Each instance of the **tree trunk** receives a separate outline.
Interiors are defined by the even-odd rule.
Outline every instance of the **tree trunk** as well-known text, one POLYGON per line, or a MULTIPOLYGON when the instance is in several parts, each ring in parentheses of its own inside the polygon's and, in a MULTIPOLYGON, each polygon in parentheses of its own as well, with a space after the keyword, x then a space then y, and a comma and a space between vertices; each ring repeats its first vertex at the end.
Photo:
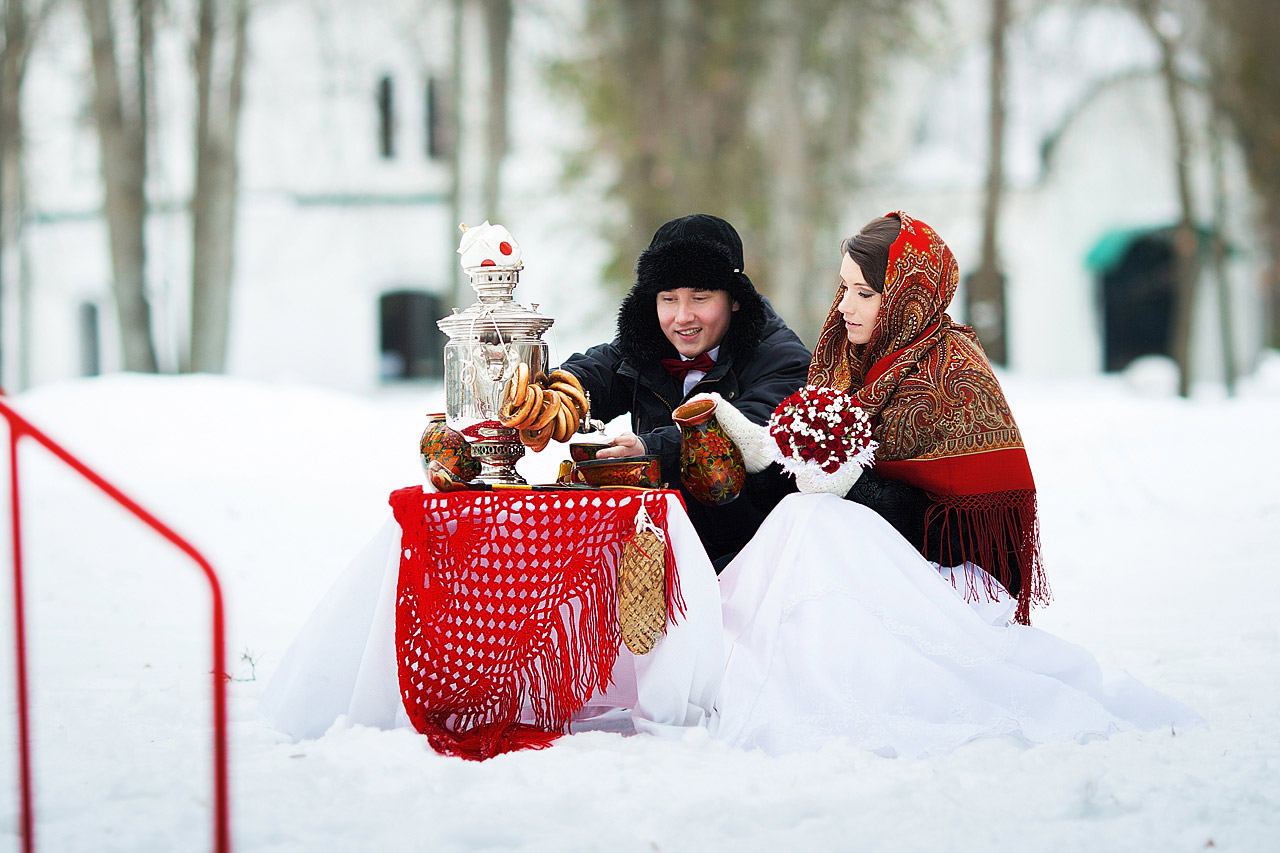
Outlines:
MULTIPOLYGON (((448 119, 453 124, 451 136, 449 201, 451 216, 451 229, 463 225, 462 184, 463 154, 462 150, 463 68, 463 43, 465 0, 452 0, 452 47, 450 88, 452 110, 448 119)), ((456 309, 463 307, 466 283, 455 254, 450 252, 445 255, 451 305, 456 309)), ((452 248, 457 246, 460 238, 459 231, 450 230, 446 244, 452 248)))
MULTIPOLYGON (((7 0, 4 9, 4 46, 0 61, 0 307, 5 290, 14 280, 19 265, 10 262, 11 258, 18 259, 23 213, 23 175, 22 162, 23 130, 21 108, 21 91, 28 45, 28 27, 24 0, 7 0)), ((15 387, 8 390, 21 390, 26 385, 27 343, 25 338, 26 322, 18 322, 16 344, 7 352, 0 347, 0 371, 12 366, 3 362, 3 355, 12 354, 15 358, 13 369, 15 387)), ((25 308, 22 283, 18 281, 16 307, 20 320, 25 308)))
MULTIPOLYGON (((89 32, 94 80, 94 106, 98 130, 115 300, 118 314, 125 370, 156 373, 157 365, 151 330, 151 313, 145 290, 146 138, 144 123, 146 87, 142 80, 137 87, 139 101, 132 115, 125 104, 116 52, 110 0, 82 0, 89 32)), ((140 22, 140 35, 150 25, 140 22)), ((150 11, 140 2, 137 12, 150 11)), ((139 68, 146 64, 140 59, 139 68)))
POLYGON ((1227 264, 1228 245, 1225 236, 1227 195, 1222 137, 1227 125, 1226 119, 1218 118, 1213 122, 1210 132, 1211 155, 1213 164, 1214 216, 1212 242, 1212 260, 1218 307, 1220 335, 1225 383, 1228 396, 1234 396, 1237 376, 1233 327, 1227 264))
POLYGON ((1264 300, 1264 309, 1267 313, 1268 321, 1265 343, 1269 348, 1280 349, 1280 212, 1268 218, 1270 220, 1267 230, 1267 242, 1270 248, 1270 263, 1266 272, 1264 300))
POLYGON ((622 168, 628 173, 623 179, 624 185, 634 188, 629 203, 639 245, 647 245, 650 237, 666 219, 661 196, 670 189, 659 168, 663 162, 662 142, 667 115, 664 79, 663 42, 668 33, 664 23, 664 0, 628 0, 623 3, 622 21, 625 41, 623 63, 630 71, 631 102, 637 105, 637 113, 650 119, 640 123, 635 141, 635 156, 626 159, 622 168))
MULTIPOLYGON (((1271 349, 1280 349, 1280 198, 1273 200, 1268 198, 1259 213, 1259 231, 1267 253, 1258 284, 1262 297, 1260 309, 1263 313, 1263 327, 1262 346, 1271 349)), ((1251 370, 1256 364, 1249 365, 1251 370)))
POLYGON ((817 331, 815 319, 810 312, 806 290, 815 285, 807 261, 812 257, 813 249, 810 240, 814 223, 807 221, 806 198, 808 171, 806 152, 805 125, 796 94, 800 89, 801 45, 800 23, 791 9, 779 4, 773 10, 773 35, 769 42, 770 57, 765 88, 766 98, 773 108, 771 116, 774 131, 765 138, 768 169, 769 214, 768 231, 767 278, 775 308, 804 340, 815 340, 817 331))
POLYGON ((1194 223, 1194 208, 1190 175, 1191 150, 1175 61, 1175 46, 1171 38, 1160 27, 1157 20, 1159 0, 1137 0, 1138 14, 1159 46, 1160 64, 1175 140, 1175 173, 1181 215, 1174 234, 1175 298, 1170 340, 1172 355, 1179 368, 1179 394, 1185 397, 1190 395, 1191 373, 1191 336, 1194 306, 1199 275, 1198 238, 1194 223))
POLYGON ((1006 115, 1006 34, 1009 16, 1009 0, 991 0, 989 47, 991 55, 989 82, 989 123, 988 166, 983 209, 981 250, 979 267, 966 284, 966 312, 968 321, 974 328, 990 361, 999 364, 1007 363, 1005 282, 998 263, 998 230, 1003 189, 1003 157, 1006 115))
POLYGON ((483 192, 486 214, 495 220, 501 219, 501 166, 507 152, 508 138, 508 108, 509 48, 512 25, 512 0, 485 0, 485 24, 487 40, 488 90, 486 133, 486 159, 484 169, 483 192))
POLYGON ((1201 54, 1207 63, 1211 96, 1230 123, 1241 148, 1251 187, 1260 201, 1258 230, 1268 252, 1267 267, 1260 282, 1263 301, 1264 346, 1280 349, 1280 146, 1275 145, 1280 136, 1280 53, 1274 49, 1280 37, 1280 17, 1275 0, 1234 0, 1228 3, 1214 3, 1210 26, 1198 30, 1203 38, 1201 54))
POLYGON ((247 0, 236 0, 233 11, 231 64, 226 87, 215 87, 214 78, 221 78, 214 61, 219 29, 215 0, 200 0, 198 32, 195 53, 197 94, 195 186, 191 204, 193 236, 191 342, 189 369, 199 372, 220 373, 225 369, 230 318, 232 279, 235 249, 235 222, 238 193, 237 139, 242 100, 248 11, 247 0))
POLYGON ((701 209, 732 219, 743 239, 748 271, 762 291, 777 299, 785 319, 803 334, 825 316, 838 259, 833 234, 852 193, 861 120, 873 100, 873 76, 884 54, 905 48, 914 2, 840 4, 824 0, 769 4, 692 0, 620 0, 587 5, 587 32, 592 48, 580 59, 559 64, 555 73, 581 96, 589 137, 586 155, 573 163, 571 181, 592 175, 590 160, 610 166, 608 198, 622 202, 627 216, 618 226, 604 225, 615 246, 605 277, 620 285, 630 284, 635 254, 665 219, 701 209))
POLYGON ((24 125, 21 106, 22 89, 31 48, 57 0, 42 0, 30 7, 25 0, 5 0, 3 16, 4 46, 0 60, 0 305, 7 287, 14 287, 13 306, 17 314, 16 337, 7 350, 13 358, 13 363, 3 363, 4 348, 0 346, 0 382, 12 380, 11 390, 21 390, 30 386, 32 320, 28 255, 24 235, 26 189, 24 125))

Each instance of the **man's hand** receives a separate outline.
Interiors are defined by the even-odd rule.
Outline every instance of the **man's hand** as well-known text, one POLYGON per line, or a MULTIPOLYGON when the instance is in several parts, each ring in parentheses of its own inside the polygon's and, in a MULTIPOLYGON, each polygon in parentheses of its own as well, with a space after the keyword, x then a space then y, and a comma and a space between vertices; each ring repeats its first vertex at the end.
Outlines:
POLYGON ((632 457, 646 454, 646 449, 642 440, 634 433, 626 432, 612 439, 609 446, 600 450, 596 455, 597 459, 632 457))

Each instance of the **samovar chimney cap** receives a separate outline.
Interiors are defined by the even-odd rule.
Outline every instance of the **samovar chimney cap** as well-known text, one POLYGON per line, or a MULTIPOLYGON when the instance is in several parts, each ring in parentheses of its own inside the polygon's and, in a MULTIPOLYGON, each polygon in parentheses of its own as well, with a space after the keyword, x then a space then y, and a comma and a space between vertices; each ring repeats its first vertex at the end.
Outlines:
POLYGON ((517 271, 523 267, 520 246, 504 226, 492 224, 486 219, 480 226, 468 227, 464 222, 459 225, 462 235, 457 252, 461 257, 461 267, 471 275, 478 269, 490 268, 494 270, 517 271))
POLYGON ((491 224, 486 219, 482 225, 471 227, 461 224, 462 237, 457 251, 479 300, 464 310, 457 311, 438 321, 437 326, 452 339, 492 342, 537 339, 553 324, 553 320, 516 303, 512 297, 523 265, 519 245, 504 226, 491 224))

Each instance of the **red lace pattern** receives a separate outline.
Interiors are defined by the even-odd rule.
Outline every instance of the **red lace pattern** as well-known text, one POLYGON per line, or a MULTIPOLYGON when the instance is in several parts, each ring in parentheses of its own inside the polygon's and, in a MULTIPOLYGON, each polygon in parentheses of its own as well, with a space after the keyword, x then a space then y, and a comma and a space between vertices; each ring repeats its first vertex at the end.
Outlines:
MULTIPOLYGON (((570 720, 597 688, 606 688, 620 645, 615 576, 623 544, 635 532, 635 517, 642 504, 659 528, 666 531, 666 492, 575 491, 555 492, 498 491, 433 494, 415 486, 391 493, 390 503, 403 534, 396 607, 396 649, 401 696, 411 722, 439 752, 478 760, 516 749, 545 746, 567 730, 570 720), (531 709, 532 722, 520 723, 522 708, 531 709)), ((669 539, 667 549, 668 619, 683 611, 669 539)))

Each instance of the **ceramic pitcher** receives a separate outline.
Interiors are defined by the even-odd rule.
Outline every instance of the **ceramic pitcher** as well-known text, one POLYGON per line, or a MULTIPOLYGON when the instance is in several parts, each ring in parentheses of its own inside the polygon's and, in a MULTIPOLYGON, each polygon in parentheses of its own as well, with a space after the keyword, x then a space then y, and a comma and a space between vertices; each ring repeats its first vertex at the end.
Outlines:
POLYGON ((729 503, 738 497, 745 481, 746 472, 741 452, 724 431, 715 416, 716 403, 712 400, 695 400, 682 405, 673 412, 673 419, 681 431, 680 476, 685 487, 694 498, 704 504, 713 506, 729 503))

